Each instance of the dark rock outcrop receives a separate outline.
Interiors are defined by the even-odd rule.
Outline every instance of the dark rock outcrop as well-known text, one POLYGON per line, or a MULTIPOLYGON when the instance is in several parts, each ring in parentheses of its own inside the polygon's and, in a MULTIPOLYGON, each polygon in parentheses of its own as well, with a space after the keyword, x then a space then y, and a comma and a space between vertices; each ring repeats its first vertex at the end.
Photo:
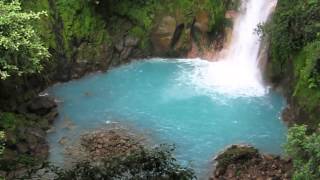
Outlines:
POLYGON ((215 158, 215 164, 213 174, 210 178, 212 180, 261 180, 276 179, 287 180, 291 179, 292 171, 292 163, 290 159, 282 159, 282 157, 265 154, 261 154, 258 150, 253 147, 246 145, 233 145, 229 147, 215 158))
POLYGON ((42 164, 47 158, 49 154, 49 147, 47 141, 47 132, 54 120, 58 114, 57 105, 53 98, 46 96, 37 96, 28 102, 22 105, 17 109, 17 113, 0 113, 0 129, 6 129, 5 133, 6 139, 5 148, 3 156, 0 160, 0 169, 2 172, 0 175, 6 177, 6 179, 14 179, 22 176, 32 167, 42 164))
POLYGON ((119 42, 115 44, 116 55, 116 59, 118 59, 118 62, 114 62, 113 65, 118 65, 122 63, 123 62, 127 62, 135 47, 136 49, 139 43, 139 39, 135 37, 128 36, 124 36, 119 42))
POLYGON ((174 36, 176 29, 177 25, 177 21, 174 17, 170 16, 164 16, 159 22, 158 24, 153 31, 152 34, 151 41, 152 39, 153 46, 155 53, 160 54, 164 52, 166 52, 170 50, 172 46, 172 42, 174 38, 174 36))
MULTIPOLYGON (((49 147, 47 143, 46 136, 46 130, 50 127, 48 121, 43 118, 31 115, 22 115, 5 113, 1 115, 1 120, 10 119, 14 120, 16 124, 12 127, 6 130, 6 147, 3 154, 3 158, 0 159, 0 169, 4 172, 0 174, 8 179, 14 179, 18 177, 25 172, 30 168, 41 163, 46 160, 49 154, 49 147)), ((3 128, 4 124, 0 123, 0 128, 3 128)))
POLYGON ((36 97, 29 102, 27 106, 27 110, 31 113, 33 113, 37 115, 42 116, 46 115, 52 111, 53 109, 57 107, 57 105, 53 98, 52 98, 48 96, 39 96, 37 97, 36 97))

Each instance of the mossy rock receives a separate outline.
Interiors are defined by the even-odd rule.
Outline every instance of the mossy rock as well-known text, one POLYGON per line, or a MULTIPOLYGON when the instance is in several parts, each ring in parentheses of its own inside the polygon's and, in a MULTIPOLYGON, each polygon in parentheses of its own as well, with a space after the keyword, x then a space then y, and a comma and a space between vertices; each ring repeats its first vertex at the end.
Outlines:
POLYGON ((259 151, 255 148, 251 146, 247 145, 231 145, 230 147, 226 148, 223 152, 216 156, 216 157, 214 160, 216 164, 215 167, 215 174, 220 174, 220 175, 225 173, 227 167, 231 164, 244 163, 252 159, 252 158, 260 156, 259 153, 259 151))
POLYGON ((46 140, 46 130, 50 127, 47 119, 32 115, 15 114, 15 113, 6 112, 4 113, 0 113, 0 129, 5 131, 5 148, 3 158, 0 158, 0 171, 4 171, 11 174, 18 170, 23 169, 27 169, 34 166, 39 164, 47 159, 48 153, 48 146, 46 140))

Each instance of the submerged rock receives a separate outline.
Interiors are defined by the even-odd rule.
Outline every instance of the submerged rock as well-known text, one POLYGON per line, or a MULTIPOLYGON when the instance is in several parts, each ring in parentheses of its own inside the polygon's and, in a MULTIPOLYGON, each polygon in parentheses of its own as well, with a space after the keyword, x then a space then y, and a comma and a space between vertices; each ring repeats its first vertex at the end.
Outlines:
POLYGON ((58 144, 65 145, 69 142, 67 141, 69 141, 67 137, 62 137, 58 142, 60 143, 58 144))
POLYGON ((96 158, 108 156, 112 156, 122 154, 129 153, 127 152, 131 151, 137 147, 139 143, 132 135, 127 134, 124 132, 117 131, 113 130, 102 130, 92 133, 83 135, 81 139, 81 145, 87 150, 91 157, 96 158))
POLYGON ((291 179, 292 171, 292 163, 290 159, 286 160, 281 158, 282 157, 266 154, 261 154, 258 150, 253 147, 246 145, 232 145, 224 151, 215 157, 215 162, 213 174, 210 178, 212 180, 219 180, 223 179, 234 180, 240 180, 244 179, 249 180, 253 180, 260 179, 258 180, 269 179, 276 179, 287 180, 291 179))
POLYGON ((74 130, 76 127, 75 123, 68 117, 64 117, 63 124, 62 123, 62 128, 69 130, 74 130))

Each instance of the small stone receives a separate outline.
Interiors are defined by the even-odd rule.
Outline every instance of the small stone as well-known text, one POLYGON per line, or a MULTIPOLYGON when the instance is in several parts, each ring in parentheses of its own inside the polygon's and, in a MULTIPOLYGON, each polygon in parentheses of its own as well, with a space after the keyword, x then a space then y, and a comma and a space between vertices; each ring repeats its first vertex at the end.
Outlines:
POLYGON ((62 137, 58 142, 60 143, 58 144, 65 145, 66 145, 68 141, 68 138, 66 137, 62 137))
POLYGON ((47 134, 54 133, 56 130, 56 128, 54 127, 52 127, 46 131, 47 134))

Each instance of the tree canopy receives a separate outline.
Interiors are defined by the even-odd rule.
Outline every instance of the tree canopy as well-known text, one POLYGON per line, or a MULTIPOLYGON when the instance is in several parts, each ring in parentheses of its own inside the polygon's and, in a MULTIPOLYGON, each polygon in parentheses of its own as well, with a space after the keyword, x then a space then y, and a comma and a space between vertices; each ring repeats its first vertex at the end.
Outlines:
POLYGON ((41 15, 47 15, 44 11, 36 13, 31 11, 29 12, 23 12, 21 7, 21 3, 17 0, 13 0, 12 2, 7 2, 3 0, 0 0, 0 79, 6 79, 11 76, 21 75, 33 73, 38 72, 43 68, 42 64, 43 60, 48 59, 50 55, 47 48, 45 47, 33 26, 36 21, 39 20, 41 15))

